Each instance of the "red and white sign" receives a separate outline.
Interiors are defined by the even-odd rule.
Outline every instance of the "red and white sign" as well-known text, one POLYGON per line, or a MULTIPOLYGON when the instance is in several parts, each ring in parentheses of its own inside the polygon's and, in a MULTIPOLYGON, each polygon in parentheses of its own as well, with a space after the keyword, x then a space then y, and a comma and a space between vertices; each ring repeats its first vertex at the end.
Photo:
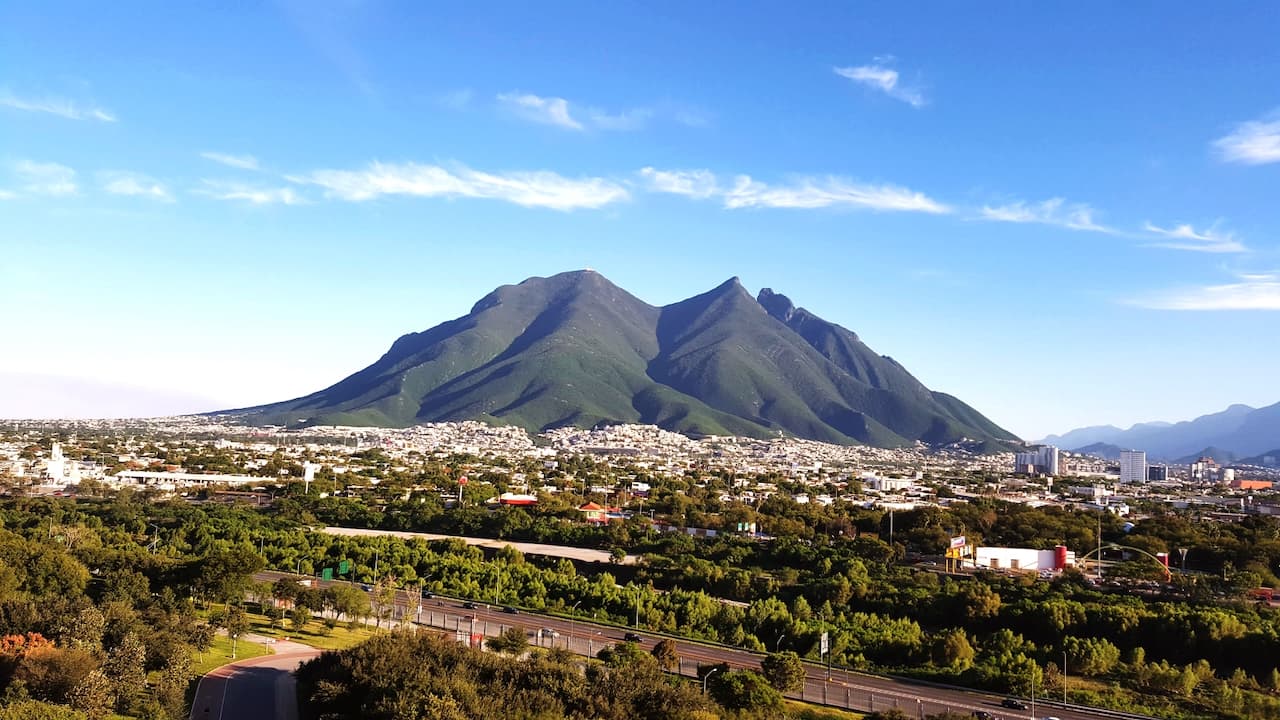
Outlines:
POLYGON ((967 543, 966 536, 959 536, 950 538, 950 549, 956 549, 964 547, 967 543))

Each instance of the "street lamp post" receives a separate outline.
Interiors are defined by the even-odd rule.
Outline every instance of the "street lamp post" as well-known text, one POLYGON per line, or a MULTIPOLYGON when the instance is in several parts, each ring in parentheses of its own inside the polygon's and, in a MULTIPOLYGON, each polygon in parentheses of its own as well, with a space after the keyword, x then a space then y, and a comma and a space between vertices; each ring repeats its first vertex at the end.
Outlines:
POLYGON ((1063 664, 1062 668, 1063 680, 1063 703, 1067 703, 1067 683, 1068 679, 1067 662, 1068 655, 1066 649, 1063 652, 1063 664))
POLYGON ((569 620, 570 624, 569 633, 566 643, 566 649, 571 649, 571 645, 574 631, 574 613, 582 601, 581 598, 579 601, 575 602, 571 608, 569 620))
POLYGON ((712 667, 704 676, 702 682, 702 690, 703 694, 706 694, 707 682, 711 675, 720 670, 720 667, 712 667))

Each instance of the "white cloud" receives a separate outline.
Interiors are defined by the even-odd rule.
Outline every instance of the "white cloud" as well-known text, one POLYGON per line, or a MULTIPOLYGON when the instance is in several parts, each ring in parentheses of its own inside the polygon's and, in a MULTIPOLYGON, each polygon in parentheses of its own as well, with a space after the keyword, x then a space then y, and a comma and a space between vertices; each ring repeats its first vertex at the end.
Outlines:
POLYGON ((260 168, 257 158, 250 154, 237 155, 208 151, 199 154, 203 158, 232 168, 258 171, 260 168))
POLYGON ((1117 230, 1097 223, 1094 219, 1094 209, 1084 204, 1067 204, 1063 198, 1052 198, 1039 203, 1017 202, 1001 206, 984 206, 981 210, 981 219, 1000 222, 1049 224, 1075 230, 1119 234, 1117 230))
POLYGON ((0 189, 0 201, 7 200, 12 200, 18 197, 17 193, 8 190, 0 189))
POLYGON ((1238 124, 1231 133, 1214 141, 1213 144, 1223 161, 1252 165, 1266 164, 1280 162, 1280 119, 1264 121, 1251 121, 1238 124))
POLYGON ((98 174, 104 192, 118 195, 146 197, 171 203, 174 199, 169 189, 163 184, 143 174, 120 171, 109 171, 98 174))
POLYGON ((600 177, 568 178, 549 171, 487 173, 459 165, 450 168, 416 163, 391 164, 375 162, 362 170, 318 170, 303 176, 288 177, 293 182, 316 185, 325 189, 327 196, 350 201, 363 201, 386 195, 429 197, 496 199, 527 207, 540 207, 561 210, 596 208, 627 199, 629 195, 626 189, 617 183, 600 177))
POLYGON ((43 163, 24 160, 14 164, 13 169, 21 184, 20 189, 24 192, 38 195, 61 196, 73 195, 77 193, 76 170, 57 163, 43 163))
POLYGON ((610 113, 597 109, 590 109, 589 114, 592 125, 597 128, 607 130, 630 131, 642 129, 652 118, 654 114, 652 110, 645 108, 637 108, 616 113, 610 113))
MULTIPOLYGON (((594 107, 587 107, 575 103, 572 107, 568 100, 558 97, 545 97, 524 93, 506 93, 496 96, 499 103, 517 115, 529 121, 580 131, 591 129, 611 131, 634 131, 644 128, 657 114, 653 108, 640 107, 614 112, 594 107)), ((676 120, 685 124, 686 116, 677 114, 676 120)))
POLYGON ((7 91, 0 91, 0 105, 23 111, 46 113, 73 120, 92 120, 104 122, 116 122, 116 116, 110 112, 99 107, 89 106, 83 106, 73 101, 54 97, 32 98, 20 98, 7 91))
POLYGON ((496 96, 498 100, 522 117, 531 121, 576 130, 583 130, 584 126, 570 115, 567 99, 555 97, 543 97, 531 94, 507 93, 496 96))
POLYGON ((893 98, 907 103, 916 108, 922 107, 927 103, 919 89, 907 87, 901 84, 899 73, 883 64, 878 57, 875 63, 869 65, 832 68, 837 75, 882 92, 893 98))
POLYGON ((646 166, 638 173, 646 180, 649 191, 675 194, 697 199, 720 198, 727 209, 756 208, 784 208, 807 209, 845 206, 884 211, 920 212, 942 214, 951 212, 951 208, 921 193, 897 186, 859 183, 840 177, 800 177, 785 185, 769 185, 745 175, 735 176, 731 185, 722 185, 714 173, 708 170, 661 170, 646 166))
POLYGON ((1163 241, 1149 244, 1153 247, 1211 253, 1233 253, 1246 252, 1247 248, 1231 233, 1218 230, 1216 225, 1199 232, 1189 224, 1178 225, 1172 228, 1161 228, 1147 221, 1144 228, 1147 232, 1163 237, 1163 241))
POLYGON ((708 170, 676 170, 668 171, 658 170, 652 167, 645 167, 639 173, 648 181, 648 189, 654 192, 669 193, 699 199, 709 198, 720 193, 715 174, 708 170))
POLYGON ((948 214, 951 209, 921 193, 897 186, 860 184, 839 177, 801 178, 788 185, 772 186, 754 180, 748 175, 737 175, 732 188, 723 193, 725 208, 819 208, 835 206, 851 206, 883 211, 921 212, 933 214, 948 214))
POLYGON ((1129 301, 1133 305, 1150 309, 1192 311, 1262 310, 1280 311, 1280 274, 1240 274, 1235 283, 1190 288, 1152 295, 1129 301))
POLYGON ((308 200, 290 187, 264 187, 224 181, 204 179, 205 187, 194 191, 195 193, 221 200, 245 202, 254 205, 300 205, 309 204, 308 200))

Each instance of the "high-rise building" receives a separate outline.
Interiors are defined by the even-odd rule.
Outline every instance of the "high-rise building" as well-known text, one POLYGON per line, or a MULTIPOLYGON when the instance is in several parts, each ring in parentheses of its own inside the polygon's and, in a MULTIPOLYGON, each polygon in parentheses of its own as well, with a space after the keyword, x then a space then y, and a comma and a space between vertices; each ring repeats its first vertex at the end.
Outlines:
POLYGON ((1060 471, 1060 452, 1058 448, 1051 446, 1040 446, 1032 450, 1015 453, 1015 472, 1030 474, 1040 474, 1052 476, 1057 476, 1060 471))
POLYGON ((1164 482, 1168 480, 1168 467, 1165 465, 1149 465, 1147 473, 1147 480, 1154 482, 1164 482))
POLYGON ((1125 483, 1140 483, 1147 481, 1147 467, 1145 451, 1135 450, 1122 450, 1120 454, 1120 482, 1125 483))

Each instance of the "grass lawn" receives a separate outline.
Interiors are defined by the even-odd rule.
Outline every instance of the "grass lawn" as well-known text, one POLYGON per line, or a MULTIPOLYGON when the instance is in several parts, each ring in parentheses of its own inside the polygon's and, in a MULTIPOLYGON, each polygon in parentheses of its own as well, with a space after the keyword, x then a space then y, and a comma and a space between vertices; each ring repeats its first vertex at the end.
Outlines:
POLYGON ((345 649, 358 644, 378 633, 386 633, 385 629, 379 630, 369 626, 361 626, 354 630, 349 629, 347 622, 341 622, 332 631, 328 630, 320 620, 314 618, 300 631, 295 629, 288 619, 283 620, 280 627, 272 628, 268 617, 255 613, 248 613, 252 633, 279 639, 287 639, 325 650, 345 649))
MULTIPOLYGON (((232 646, 231 640, 224 636, 216 636, 209 650, 202 653, 194 651, 192 656, 193 666, 193 673, 197 676, 201 676, 216 668, 233 661, 231 654, 232 646)), ((236 661, 270 654, 267 646, 257 643, 247 642, 242 639, 236 645, 236 661)))
POLYGON ((862 714, 841 709, 821 707, 794 700, 784 700, 787 715, 798 720, 861 720, 862 714))

